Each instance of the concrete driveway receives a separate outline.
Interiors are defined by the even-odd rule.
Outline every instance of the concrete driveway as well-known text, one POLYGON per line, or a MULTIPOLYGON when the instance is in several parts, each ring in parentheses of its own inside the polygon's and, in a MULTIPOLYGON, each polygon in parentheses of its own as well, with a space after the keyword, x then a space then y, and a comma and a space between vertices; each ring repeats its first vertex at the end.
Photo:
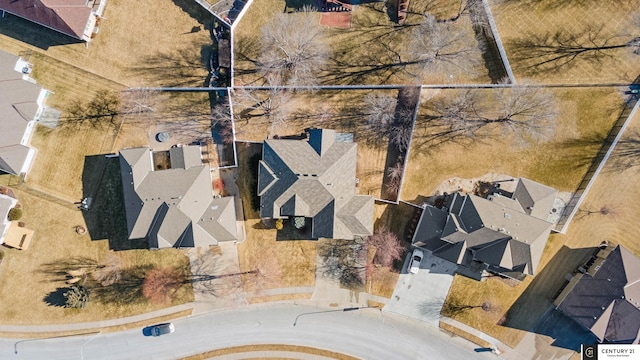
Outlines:
POLYGON ((387 303, 383 310, 417 319, 438 326, 441 309, 449 291, 457 265, 434 256, 429 252, 425 251, 425 255, 420 265, 420 270, 415 274, 411 274, 407 272, 407 266, 412 253, 409 253, 404 263, 402 272, 400 276, 393 294, 391 298, 387 303))
POLYGON ((194 299, 195 306, 194 313, 198 313, 246 304, 246 300, 238 274, 240 273, 238 258, 237 246, 232 242, 221 242, 218 247, 189 249, 188 254, 190 261, 193 279, 194 299))

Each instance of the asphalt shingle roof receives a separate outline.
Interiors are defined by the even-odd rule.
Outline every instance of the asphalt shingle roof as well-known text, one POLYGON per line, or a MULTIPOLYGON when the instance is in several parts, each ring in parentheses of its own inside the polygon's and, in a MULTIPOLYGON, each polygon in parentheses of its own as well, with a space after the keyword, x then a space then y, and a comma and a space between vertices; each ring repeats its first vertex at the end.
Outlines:
POLYGON ((592 332, 602 341, 632 343, 638 343, 638 335, 640 328, 640 301, 637 290, 637 285, 640 280, 640 260, 623 247, 617 246, 606 258, 592 275, 585 273, 557 307, 561 311, 592 332))
POLYGON ((235 207, 232 197, 224 198, 213 198, 210 168, 201 164, 199 146, 187 146, 178 151, 171 151, 171 169, 153 171, 152 152, 147 148, 126 149, 119 152, 129 239, 148 238, 151 247, 181 247, 214 245, 218 242, 237 239, 235 207))
POLYGON ((18 57, 0 50, 0 170, 10 173, 17 174, 21 171, 31 149, 21 143, 30 121, 35 120, 39 107, 37 101, 43 89, 36 84, 22 79, 22 73, 14 70, 18 57))
POLYGON ((92 13, 92 9, 88 7, 86 0, 0 0, 0 9, 28 20, 50 28, 67 35, 78 39, 82 39, 88 22, 92 13))
POLYGON ((432 251, 437 255, 461 264, 462 259, 468 262, 474 260, 483 262, 492 269, 504 273, 516 271, 524 271, 532 276, 535 272, 552 226, 546 219, 555 198, 556 190, 522 178, 516 188, 520 190, 514 193, 512 199, 497 195, 485 199, 472 194, 466 195, 457 192, 450 201, 448 212, 427 205, 422 213, 420 222, 414 235, 413 244, 432 251), (532 216, 524 210, 528 207, 545 215, 544 219, 532 216), (523 195, 525 207, 518 197, 523 195), (464 256, 467 251, 471 251, 472 256, 464 256))
POLYGON ((263 158, 259 165, 258 188, 261 204, 260 215, 264 218, 277 218, 293 216, 303 216, 312 219, 312 236, 346 239, 351 239, 356 235, 370 235, 373 231, 373 198, 369 196, 355 196, 355 175, 357 148, 355 143, 343 141, 349 137, 340 137, 332 130, 310 129, 308 141, 284 139, 274 140, 265 140, 263 148, 263 158))

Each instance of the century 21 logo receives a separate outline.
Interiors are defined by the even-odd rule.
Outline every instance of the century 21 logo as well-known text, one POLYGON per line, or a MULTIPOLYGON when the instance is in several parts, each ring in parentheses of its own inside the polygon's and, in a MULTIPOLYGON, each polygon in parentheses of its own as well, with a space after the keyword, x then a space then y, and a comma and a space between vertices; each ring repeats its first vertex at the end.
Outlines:
POLYGON ((590 359, 594 358, 595 354, 595 350, 593 346, 587 346, 589 347, 585 347, 584 352, 584 356, 589 359, 590 359))

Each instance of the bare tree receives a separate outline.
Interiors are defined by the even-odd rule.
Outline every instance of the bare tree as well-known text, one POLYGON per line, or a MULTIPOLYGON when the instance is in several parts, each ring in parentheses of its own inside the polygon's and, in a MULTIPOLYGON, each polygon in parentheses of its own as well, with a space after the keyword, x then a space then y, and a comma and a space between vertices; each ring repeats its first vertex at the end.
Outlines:
POLYGON ((468 15, 471 10, 475 6, 481 4, 482 0, 458 0, 458 8, 456 14, 447 19, 441 20, 438 22, 455 22, 459 20, 463 16, 468 15))
POLYGON ((450 97, 434 102, 433 109, 444 130, 436 134, 432 138, 451 139, 461 136, 468 138, 476 138, 484 136, 494 135, 497 128, 503 135, 512 135, 518 144, 523 145, 548 139, 553 135, 556 124, 557 107, 554 96, 545 89, 529 86, 520 86, 489 91, 475 90, 469 90, 461 93, 454 97, 450 97))
POLYGON ((140 114, 156 112, 159 102, 159 96, 160 92, 155 90, 142 89, 140 90, 132 90, 130 89, 121 93, 122 104, 121 113, 126 114, 140 114))
POLYGON ((221 103, 216 105, 210 110, 212 111, 211 118, 211 123, 212 129, 218 132, 221 136, 224 144, 231 144, 233 141, 233 124, 231 111, 229 105, 226 103, 221 103))
POLYGON ((373 246, 376 250, 374 257, 373 262, 384 267, 392 267, 394 261, 401 259, 405 251, 405 247, 400 242, 397 236, 384 227, 381 227, 372 235, 366 238, 367 246, 373 246))
POLYGON ((410 60, 409 62, 418 65, 419 71, 442 72, 446 74, 457 73, 477 73, 477 68, 481 60, 477 55, 478 45, 474 37, 470 35, 464 28, 454 23, 438 23, 434 16, 426 15, 424 21, 419 25, 415 27, 412 33, 412 42, 408 48, 410 60))
POLYGON ((109 254, 105 259, 100 262, 92 273, 93 278, 103 286, 108 286, 120 280, 121 276, 121 261, 120 257, 114 254, 109 254))
POLYGON ((184 283, 183 275, 178 270, 166 267, 156 267, 148 272, 144 278, 141 290, 144 297, 154 304, 165 304, 171 301, 174 295, 180 287, 182 287, 184 283))
POLYGON ((270 125, 269 134, 271 136, 275 135, 278 129, 285 124, 292 111, 291 96, 291 92, 281 88, 273 87, 269 90, 265 91, 255 91, 242 88, 236 89, 235 94, 235 102, 236 108, 240 109, 238 117, 247 121, 255 117, 262 117, 267 120, 270 125))
POLYGON ((405 108, 396 110, 394 122, 390 128, 389 137, 391 143, 397 147, 400 152, 405 152, 409 146, 413 132, 413 114, 414 110, 405 108))
POLYGON ((385 136, 389 134, 389 129, 394 120, 395 111, 397 104, 397 99, 387 94, 371 93, 365 96, 364 101, 366 108, 366 116, 368 129, 379 137, 385 136))
POLYGON ((363 238, 357 237, 353 240, 326 239, 318 244, 318 253, 322 259, 318 266, 323 276, 330 278, 339 280, 342 286, 353 289, 363 285, 366 277, 368 267, 367 258, 367 246, 366 242, 363 238))
POLYGON ((316 16, 307 10, 293 14, 279 13, 276 18, 262 28, 262 51, 257 61, 259 71, 271 85, 302 85, 311 86, 317 83, 317 74, 324 66, 328 58, 327 46, 322 42, 322 28, 316 20, 312 18, 316 16))

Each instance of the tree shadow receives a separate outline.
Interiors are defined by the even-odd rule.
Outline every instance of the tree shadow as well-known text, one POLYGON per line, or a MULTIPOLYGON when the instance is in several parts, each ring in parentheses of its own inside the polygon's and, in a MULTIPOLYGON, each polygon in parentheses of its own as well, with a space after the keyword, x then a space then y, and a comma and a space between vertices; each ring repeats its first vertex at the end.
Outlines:
POLYGON ((640 166, 640 131, 636 129, 627 130, 627 132, 623 138, 618 142, 615 149, 609 159, 610 162, 613 166, 614 171, 623 171, 631 168, 640 166))
POLYGON ((341 287, 353 290, 362 290, 365 283, 367 268, 364 239, 358 238, 353 240, 325 239, 319 240, 317 248, 318 256, 323 260, 317 264, 322 277, 339 281, 341 287))
POLYGON ((398 91, 397 104, 395 109, 393 122, 390 126, 389 133, 389 140, 387 146, 387 155, 385 161, 385 174, 382 181, 382 199, 395 202, 399 199, 409 147, 413 131, 414 121, 418 108, 418 104, 420 96, 420 87, 403 87, 398 91), (399 174, 394 177, 392 169, 399 165, 399 174))
POLYGON ((70 277, 69 272, 78 271, 83 271, 97 266, 97 262, 91 258, 79 256, 68 258, 62 258, 52 262, 41 265, 38 271, 41 274, 49 281, 54 282, 63 281, 70 277))
POLYGON ((98 285, 89 287, 96 300, 104 304, 113 304, 120 305, 137 304, 146 302, 146 298, 142 295, 142 285, 148 271, 152 269, 155 265, 149 264, 136 266, 122 270, 120 279, 112 284, 107 286, 100 286, 98 285))
POLYGON ((570 1, 560 0, 502 0, 501 2, 506 5, 513 5, 525 7, 538 6, 546 10, 555 10, 567 7, 578 6, 588 6, 601 2, 597 0, 574 0, 570 1))
POLYGON ((22 18, 13 15, 5 12, 0 20, 0 34, 4 35, 44 50, 54 46, 58 46, 83 43, 83 41, 76 39, 22 18))
POLYGON ((238 176, 238 187, 243 201, 244 213, 245 219, 259 219, 260 199, 257 194, 258 180, 258 166, 259 162, 262 158, 262 143, 236 143, 239 169, 238 176))
POLYGON ((498 48, 494 35, 490 29, 488 16, 481 1, 477 1, 470 9, 470 18, 472 22, 472 26, 478 46, 482 54, 483 61, 488 73, 489 78, 494 85, 508 78, 508 76, 504 62, 498 48))
POLYGON ((193 86, 200 87, 204 86, 207 79, 207 75, 203 74, 203 70, 209 70, 209 60, 212 54, 212 44, 204 44, 192 43, 184 46, 180 51, 166 52, 160 51, 153 55, 144 57, 138 63, 141 65, 133 65, 129 70, 133 76, 142 76, 153 84, 166 87, 184 87, 193 86))
POLYGON ((532 282, 520 296, 506 313, 500 325, 548 336, 554 339, 553 346, 579 351, 581 343, 590 343, 590 332, 582 328, 574 321, 554 310, 553 302, 568 282, 567 278, 568 274, 572 274, 599 249, 595 247, 573 249, 563 246, 535 277, 532 282))
POLYGON ((100 155, 86 156, 82 176, 83 198, 91 198, 89 209, 82 212, 91 240, 108 240, 110 250, 147 249, 148 245, 147 240, 129 240, 128 234, 121 175, 120 170, 120 161, 119 157, 100 155))
POLYGON ((61 287, 51 292, 45 296, 43 300, 47 305, 55 307, 64 307, 66 303, 66 299, 64 294, 71 289, 67 287, 61 287))
POLYGON ((577 61, 584 61, 598 66, 602 65, 605 59, 616 59, 615 54, 610 51, 631 46, 631 38, 617 34, 611 34, 605 33, 604 24, 599 25, 587 25, 580 31, 572 32, 562 29, 542 34, 527 34, 522 37, 510 41, 508 47, 514 49, 512 60, 516 65, 524 70, 527 75, 535 75, 542 72, 559 72, 572 65, 577 61))

